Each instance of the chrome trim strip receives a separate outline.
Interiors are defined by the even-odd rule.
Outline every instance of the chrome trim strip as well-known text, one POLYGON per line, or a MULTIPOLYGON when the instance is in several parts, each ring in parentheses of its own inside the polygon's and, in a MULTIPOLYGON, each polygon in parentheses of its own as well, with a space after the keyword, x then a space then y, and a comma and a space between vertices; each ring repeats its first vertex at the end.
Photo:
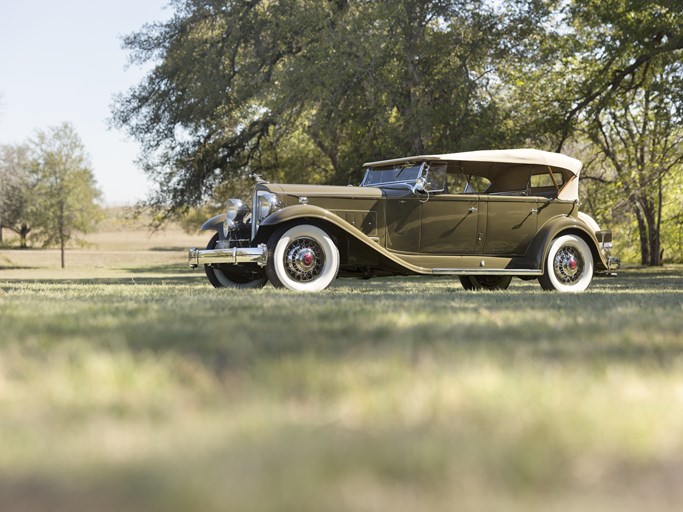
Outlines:
POLYGON ((481 268, 469 268, 465 269, 449 268, 434 268, 431 273, 438 275, 500 275, 523 276, 541 276, 544 271, 537 269, 503 269, 481 268))
POLYGON ((261 266, 265 266, 267 261, 267 249, 266 244, 260 244, 256 247, 239 248, 213 249, 211 250, 207 249, 203 250, 191 248, 188 253, 188 262, 190 267, 194 268, 200 265, 217 263, 226 264, 255 263, 261 266))
POLYGON ((255 238, 258 227, 260 221, 257 217, 258 213, 257 206, 258 208, 258 190, 254 190, 252 201, 252 210, 251 219, 252 223, 251 230, 251 241, 255 238))

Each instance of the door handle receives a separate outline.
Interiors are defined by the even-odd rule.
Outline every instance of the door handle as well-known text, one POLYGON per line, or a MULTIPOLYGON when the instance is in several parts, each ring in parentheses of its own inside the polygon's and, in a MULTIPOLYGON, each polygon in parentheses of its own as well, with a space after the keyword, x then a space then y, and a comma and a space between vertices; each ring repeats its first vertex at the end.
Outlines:
POLYGON ((478 208, 474 207, 470 207, 468 211, 470 212, 468 213, 473 213, 478 211, 478 208))
POLYGON ((530 211, 530 213, 534 214, 537 213, 538 213, 538 209, 534 208, 533 207, 530 211))

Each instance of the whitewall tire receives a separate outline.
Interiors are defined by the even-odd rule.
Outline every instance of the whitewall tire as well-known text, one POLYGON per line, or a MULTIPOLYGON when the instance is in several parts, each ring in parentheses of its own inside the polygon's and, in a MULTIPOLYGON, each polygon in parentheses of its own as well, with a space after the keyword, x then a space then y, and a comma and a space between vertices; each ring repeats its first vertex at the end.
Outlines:
POLYGON ((316 292, 327 288, 337 276, 340 263, 339 251, 329 234, 319 227, 306 224, 301 224, 282 230, 276 231, 270 238, 268 242, 268 261, 266 270, 269 281, 277 288, 286 288, 297 291, 308 292, 316 292))
POLYGON ((545 262, 544 273, 539 279, 541 286, 544 290, 564 292, 581 292, 587 289, 592 280, 594 271, 594 262, 592 253, 587 243, 577 235, 562 235, 551 242, 545 262))

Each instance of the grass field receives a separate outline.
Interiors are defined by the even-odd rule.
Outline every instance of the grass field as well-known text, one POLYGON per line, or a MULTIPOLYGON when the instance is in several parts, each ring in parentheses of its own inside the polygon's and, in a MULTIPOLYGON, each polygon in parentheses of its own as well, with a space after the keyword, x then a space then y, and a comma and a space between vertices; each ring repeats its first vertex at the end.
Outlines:
POLYGON ((617 279, 596 279, 587 293, 574 296, 542 293, 537 283, 516 281, 507 292, 464 292, 456 280, 416 278, 340 281, 322 294, 308 296, 280 290, 232 291, 211 289, 201 271, 189 272, 180 247, 203 244, 206 239, 171 231, 149 239, 145 233, 123 229, 90 239, 92 247, 67 253, 67 270, 60 270, 58 254, 48 251, 0 251, 0 511, 230 510, 353 511, 529 511, 680 510, 683 494, 683 267, 625 270, 617 279))

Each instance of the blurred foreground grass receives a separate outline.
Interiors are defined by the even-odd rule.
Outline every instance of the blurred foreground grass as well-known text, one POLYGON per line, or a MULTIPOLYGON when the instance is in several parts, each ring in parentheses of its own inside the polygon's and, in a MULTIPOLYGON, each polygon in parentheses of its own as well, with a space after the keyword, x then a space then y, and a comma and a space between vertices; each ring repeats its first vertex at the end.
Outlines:
POLYGON ((455 279, 406 278, 364 281, 341 280, 323 294, 301 295, 268 287, 255 292, 210 289, 200 272, 189 274, 163 267, 147 274, 75 281, 14 279, 9 273, 0 284, 0 511, 147 510, 289 510, 293 511, 536 510, 680 510, 683 489, 683 268, 625 271, 617 279, 596 279, 588 292, 576 296, 542 293, 537 283, 516 281, 507 292, 464 292, 455 279))

